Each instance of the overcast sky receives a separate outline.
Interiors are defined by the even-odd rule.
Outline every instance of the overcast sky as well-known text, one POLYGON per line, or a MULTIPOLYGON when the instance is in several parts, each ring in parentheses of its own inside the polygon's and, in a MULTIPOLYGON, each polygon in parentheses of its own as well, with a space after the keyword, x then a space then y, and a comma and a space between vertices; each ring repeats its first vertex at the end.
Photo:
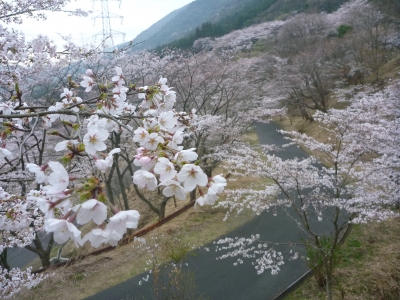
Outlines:
MULTIPOLYGON (((32 38, 40 34, 49 36, 59 47, 63 45, 62 39, 59 35, 71 35, 76 43, 80 45, 85 44, 91 41, 94 42, 94 35, 102 32, 102 21, 100 18, 96 19, 93 18, 101 15, 101 1, 83 0, 74 1, 65 8, 67 9, 80 8, 84 10, 93 10, 93 13, 87 17, 75 17, 69 16, 65 13, 47 13, 47 20, 43 21, 37 21, 33 19, 25 18, 22 25, 9 24, 5 26, 14 28, 24 32, 28 39, 32 38)), ((113 0, 109 0, 108 3, 110 15, 120 15, 124 17, 121 25, 121 18, 111 18, 111 26, 113 30, 125 33, 125 41, 131 40, 144 30, 171 12, 193 1, 194 0, 122 0, 121 2, 113 0)), ((115 44, 122 43, 122 35, 115 35, 114 40, 115 44)), ((96 44, 101 43, 101 36, 98 36, 96 44)))

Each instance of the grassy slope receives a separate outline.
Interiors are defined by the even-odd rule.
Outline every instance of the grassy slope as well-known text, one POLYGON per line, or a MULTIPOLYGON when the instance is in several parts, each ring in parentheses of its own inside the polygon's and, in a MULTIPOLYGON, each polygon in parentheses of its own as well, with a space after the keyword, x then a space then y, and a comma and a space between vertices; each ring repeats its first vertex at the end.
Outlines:
MULTIPOLYGON (((400 299, 400 257, 399 253, 400 245, 400 218, 385 221, 385 222, 360 225, 356 225, 349 237, 341 249, 337 267, 334 274, 333 299, 339 299, 357 300, 366 299, 376 299, 395 300, 400 299)), ((317 286, 314 279, 310 278, 299 288, 286 299, 293 300, 325 299, 325 289, 317 286)))

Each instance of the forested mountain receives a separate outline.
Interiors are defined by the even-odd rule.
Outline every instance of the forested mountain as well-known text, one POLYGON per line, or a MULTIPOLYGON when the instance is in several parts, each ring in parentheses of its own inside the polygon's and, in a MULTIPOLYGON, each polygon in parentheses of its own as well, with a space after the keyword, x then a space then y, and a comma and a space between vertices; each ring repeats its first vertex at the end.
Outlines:
POLYGON ((174 11, 137 36, 132 43, 142 43, 136 46, 134 50, 148 49, 152 49, 158 46, 169 44, 171 46, 184 48, 192 45, 195 39, 205 37, 218 37, 228 33, 234 30, 241 29, 250 25, 266 21, 286 19, 292 12, 320 12, 322 11, 331 12, 335 10, 343 3, 348 0, 197 0, 179 9, 174 11))
POLYGON ((244 2, 248 2, 248 0, 196 0, 181 8, 172 12, 138 35, 133 41, 133 43, 137 43, 144 42, 134 48, 136 50, 147 49, 151 49, 161 45, 166 44, 183 37, 188 34, 203 23, 209 21, 217 21, 221 16, 225 16, 230 13, 241 9, 244 2))

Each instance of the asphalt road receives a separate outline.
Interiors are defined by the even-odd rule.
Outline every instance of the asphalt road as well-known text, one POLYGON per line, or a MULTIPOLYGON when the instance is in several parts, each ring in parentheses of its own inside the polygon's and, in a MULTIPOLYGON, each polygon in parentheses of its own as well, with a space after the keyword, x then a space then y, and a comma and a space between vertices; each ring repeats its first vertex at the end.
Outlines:
MULTIPOLYGON (((292 260, 285 260, 285 264, 281 266, 278 274, 273 276, 269 270, 258 276, 250 258, 246 259, 242 265, 232 266, 236 259, 232 258, 216 261, 216 257, 224 253, 215 252, 215 247, 212 243, 195 251, 195 256, 189 256, 184 263, 184 271, 193 271, 197 294, 192 298, 195 299, 201 295, 206 299, 215 300, 225 299, 240 300, 264 300, 273 299, 309 270, 302 259, 292 260), (209 248, 209 252, 203 250, 209 248)), ((294 221, 287 216, 287 212, 279 210, 275 212, 265 212, 256 218, 231 232, 227 237, 248 237, 253 234, 260 234, 262 240, 281 243, 300 242, 302 237, 294 221)), ((148 274, 141 274, 88 298, 92 300, 113 299, 117 300, 140 299, 153 299, 151 289, 152 284, 149 282, 143 283, 142 278, 148 274), (139 285, 140 280, 143 284, 139 285)), ((274 144, 280 146, 287 143, 281 134, 276 131, 280 128, 274 123, 264 124, 260 123, 256 125, 256 131, 261 144, 274 144)), ((274 154, 284 159, 290 159, 295 157, 302 158, 308 157, 306 153, 296 146, 291 146, 274 154)), ((286 246, 273 247, 287 255, 290 248, 286 246)), ((321 231, 329 230, 328 226, 318 223, 321 231)), ((298 251, 302 253, 301 247, 298 251)))

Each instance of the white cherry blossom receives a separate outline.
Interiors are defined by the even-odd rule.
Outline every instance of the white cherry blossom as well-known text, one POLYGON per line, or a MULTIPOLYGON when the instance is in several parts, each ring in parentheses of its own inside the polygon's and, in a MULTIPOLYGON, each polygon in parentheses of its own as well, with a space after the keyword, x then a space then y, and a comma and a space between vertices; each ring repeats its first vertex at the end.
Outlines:
POLYGON ((146 143, 149 137, 149 135, 148 131, 141 127, 140 127, 134 131, 134 135, 133 140, 135 142, 137 142, 142 146, 146 143))
POLYGON ((14 156, 8 149, 0 147, 0 159, 5 159, 3 158, 12 159, 14 158, 14 156))
POLYGON ((44 227, 47 232, 54 232, 54 241, 60 244, 64 243, 70 239, 70 238, 76 243, 78 243, 81 239, 81 232, 70 222, 66 220, 60 219, 46 219, 45 222, 44 227))
POLYGON ((92 247, 97 248, 104 243, 108 243, 111 245, 116 247, 118 240, 112 241, 110 244, 109 242, 110 240, 110 231, 105 231, 99 228, 95 228, 85 235, 79 243, 82 245, 87 241, 90 241, 92 247))
POLYGON ((177 173, 174 166, 169 159, 168 159, 164 157, 159 157, 158 160, 157 164, 155 166, 154 171, 155 173, 160 175, 160 181, 162 182, 173 179, 176 175, 177 173))
POLYGON ((186 200, 186 192, 184 188, 180 185, 180 183, 174 180, 168 180, 161 183, 160 182, 160 186, 165 186, 162 192, 164 196, 169 197, 175 196, 177 200, 186 200))
POLYGON ((122 74, 122 69, 120 67, 116 67, 115 70, 117 74, 116 76, 112 77, 111 81, 116 82, 119 84, 124 84, 125 82, 124 78, 122 74))
POLYGON ((68 173, 62 165, 61 163, 52 161, 48 163, 49 167, 51 168, 53 172, 48 176, 48 182, 50 185, 43 187, 49 194, 57 194, 61 193, 68 187, 69 183, 69 177, 68 173))
POLYGON ((44 168, 32 163, 28 163, 26 166, 30 172, 34 173, 36 177, 37 178, 35 178, 38 183, 42 183, 46 182, 47 178, 47 177, 44 172, 44 168))
POLYGON ((176 154, 174 158, 178 163, 195 161, 198 158, 198 154, 194 151, 197 149, 194 148, 189 149, 180 151, 176 154))
POLYGON ((76 140, 64 140, 64 141, 57 143, 57 144, 54 148, 57 152, 65 150, 69 149, 67 148, 69 144, 74 145, 76 145, 80 143, 76 140))
POLYGON ((150 134, 149 134, 148 138, 144 144, 143 146, 148 149, 151 150, 156 150, 159 144, 163 144, 164 143, 164 139, 157 133, 152 133, 150 134))
POLYGON ((217 200, 217 195, 213 190, 209 190, 208 193, 200 197, 196 200, 196 204, 199 204, 200 206, 207 205, 214 205, 216 200, 217 200))
POLYGON ((105 129, 107 126, 107 119, 103 118, 101 118, 96 114, 92 116, 86 120, 88 129, 105 129))
POLYGON ((139 186, 139 188, 143 189, 147 189, 151 191, 155 190, 157 187, 157 180, 153 174, 145 170, 139 170, 134 173, 133 177, 133 183, 139 186))
POLYGON ((73 92, 66 88, 64 88, 64 92, 60 94, 60 98, 64 98, 64 97, 68 99, 69 101, 73 96, 73 92))
POLYGON ((178 180, 183 183, 183 184, 185 191, 189 192, 195 189, 197 185, 200 186, 205 186, 208 182, 208 178, 206 174, 204 174, 204 173, 200 167, 192 164, 187 164, 182 167, 182 168, 178 174, 178 180))
POLYGON ((90 127, 90 128, 83 138, 83 142, 85 145, 85 151, 89 154, 93 155, 98 151, 102 151, 106 149, 107 147, 105 143, 109 135, 108 131, 104 129, 99 129, 94 127, 90 127))
POLYGON ((175 116, 174 112, 170 111, 166 111, 168 112, 162 112, 159 117, 158 119, 158 123, 160 127, 161 130, 165 130, 167 131, 173 128, 177 123, 177 119, 175 116))
POLYGON ((118 235, 122 236, 126 233, 127 229, 128 228, 133 229, 137 228, 140 215, 136 210, 130 210, 126 211, 121 211, 116 214, 109 219, 110 221, 106 227, 106 231, 110 232, 110 236, 111 235, 115 233, 118 235))
POLYGON ((83 76, 83 81, 80 82, 80 85, 85 88, 85 92, 90 92, 95 84, 94 80, 92 80, 94 79, 88 76, 83 76))
POLYGON ((99 159, 95 158, 95 165, 101 172, 105 172, 108 168, 112 166, 113 162, 113 155, 121 152, 121 150, 120 148, 116 148, 112 150, 111 150, 105 159, 99 159))
POLYGON ((105 219, 106 219, 107 215, 107 206, 103 203, 95 199, 91 199, 86 201, 82 204, 74 207, 73 208, 74 211, 78 213, 76 219, 78 224, 85 224, 92 220, 98 225, 102 224, 105 219))

